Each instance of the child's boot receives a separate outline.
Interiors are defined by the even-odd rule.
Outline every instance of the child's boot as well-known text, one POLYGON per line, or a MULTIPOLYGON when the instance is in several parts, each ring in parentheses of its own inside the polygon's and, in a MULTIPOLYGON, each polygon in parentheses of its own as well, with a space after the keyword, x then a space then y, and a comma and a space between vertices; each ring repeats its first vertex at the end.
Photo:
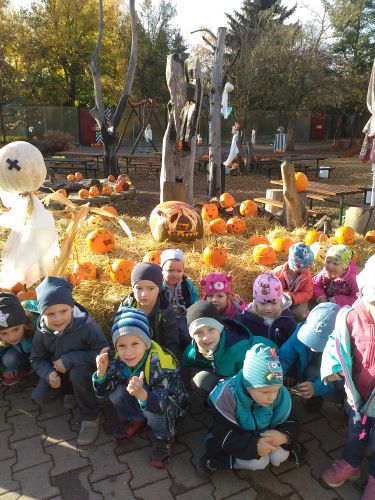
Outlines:
POLYGON ((174 444, 173 438, 165 439, 156 438, 153 445, 151 456, 151 465, 157 468, 164 468, 164 466, 168 464, 172 456, 174 444))
POLYGON ((362 500, 374 500, 375 498, 375 477, 371 475, 369 475, 367 484, 363 494, 362 500))
POLYGON ((100 427, 100 414, 95 420, 82 420, 80 429, 77 441, 78 446, 87 446, 93 443, 96 439, 99 433, 100 427))
POLYGON ((331 487, 338 487, 345 483, 348 479, 353 481, 359 479, 360 475, 360 468, 354 468, 347 462, 343 459, 337 459, 323 473, 322 478, 327 485, 331 487))
POLYGON ((147 425, 147 421, 143 418, 142 420, 131 422, 130 421, 124 424, 120 424, 116 426, 112 434, 112 441, 116 442, 131 438, 135 435, 141 432, 146 429, 147 425))

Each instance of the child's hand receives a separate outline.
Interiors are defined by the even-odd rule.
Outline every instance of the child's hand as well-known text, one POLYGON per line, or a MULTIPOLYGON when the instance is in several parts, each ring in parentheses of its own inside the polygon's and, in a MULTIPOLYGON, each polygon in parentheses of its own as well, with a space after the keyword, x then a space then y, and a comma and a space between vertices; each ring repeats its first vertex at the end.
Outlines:
POLYGON ((103 377, 107 372, 109 364, 109 359, 108 355, 109 347, 104 347, 101 351, 96 357, 97 377, 103 377))
POLYGON ((319 304, 325 302, 329 301, 328 300, 327 296, 325 294, 323 295, 322 295, 316 299, 316 303, 319 304))
POLYGON ((297 388, 303 398, 308 399, 314 396, 314 390, 313 385, 311 382, 307 381, 305 382, 303 382, 297 385, 297 388))
POLYGON ((339 371, 339 372, 332 374, 328 376, 323 379, 324 384, 327 385, 328 381, 329 382, 337 381, 342 380, 340 379, 344 377, 344 375, 343 371, 339 371))
POLYGON ((67 371, 61 359, 55 360, 53 364, 56 371, 63 374, 67 372, 67 371))
POLYGON ((261 437, 266 439, 268 443, 272 445, 273 446, 278 447, 284 444, 288 443, 289 438, 286 434, 276 430, 268 430, 260 434, 261 437))
POLYGON ((59 375, 58 375, 56 371, 51 371, 48 377, 48 378, 50 386, 55 389, 59 388, 61 385, 61 379, 59 375))
POLYGON ((137 399, 139 400, 143 400, 147 399, 147 393, 144 389, 143 387, 144 377, 144 373, 142 370, 139 377, 135 376, 132 377, 129 381, 127 388, 128 393, 133 396, 137 399))
POLYGON ((277 449, 277 446, 272 445, 269 440, 268 438, 262 437, 258 440, 257 446, 257 450, 260 457, 264 457, 268 455, 277 449))

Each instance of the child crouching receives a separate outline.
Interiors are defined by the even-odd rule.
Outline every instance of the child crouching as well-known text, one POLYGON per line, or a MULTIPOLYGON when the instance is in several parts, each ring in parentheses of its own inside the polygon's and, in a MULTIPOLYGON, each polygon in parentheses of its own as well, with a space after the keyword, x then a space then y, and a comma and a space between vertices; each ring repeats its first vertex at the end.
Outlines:
POLYGON ((256 344, 247 352, 243 368, 236 376, 220 382, 210 395, 210 402, 213 408, 213 414, 214 422, 211 430, 206 439, 206 454, 200 459, 198 471, 201 475, 207 475, 218 469, 227 469, 231 468, 240 469, 257 470, 266 468, 269 463, 276 466, 285 461, 294 442, 296 430, 296 423, 288 419, 291 409, 291 399, 287 389, 283 385, 283 372, 275 349, 263 344, 256 344))
POLYGON ((155 342, 151 340, 151 334, 147 317, 143 311, 133 308, 120 308, 116 315, 114 324, 112 328, 112 340, 116 351, 109 361, 108 348, 103 349, 97 359, 97 370, 93 375, 93 382, 94 390, 98 398, 109 397, 123 423, 116 427, 113 436, 115 441, 130 438, 147 425, 151 428, 155 438, 151 456, 151 465, 158 468, 162 468, 171 460, 176 425, 185 415, 188 401, 186 391, 181 379, 177 362, 173 355, 164 350, 155 342))

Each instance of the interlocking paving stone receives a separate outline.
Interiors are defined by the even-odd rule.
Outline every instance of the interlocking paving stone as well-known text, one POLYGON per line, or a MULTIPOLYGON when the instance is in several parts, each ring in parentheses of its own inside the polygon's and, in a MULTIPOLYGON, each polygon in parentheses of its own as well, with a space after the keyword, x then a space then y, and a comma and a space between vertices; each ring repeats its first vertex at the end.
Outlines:
POLYGON ((168 467, 168 471, 173 481, 172 492, 175 496, 189 489, 194 488, 203 483, 207 482, 207 480, 200 478, 191 462, 191 452, 186 452, 174 457, 168 467))
POLYGON ((134 436, 129 440, 124 440, 116 444, 115 451, 116 455, 121 455, 129 453, 131 451, 140 449, 146 447, 151 447, 151 441, 148 437, 150 433, 142 433, 142 434, 134 436))
POLYGON ((196 466, 200 457, 204 454, 205 450, 205 444, 204 439, 207 433, 207 429, 200 429, 200 430, 187 434, 181 435, 183 436, 178 435, 178 441, 186 444, 193 455, 192 460, 193 464, 196 466))
POLYGON ((61 398, 46 405, 40 407, 40 412, 38 418, 38 422, 42 422, 45 420, 57 417, 61 417, 63 415, 71 415, 71 411, 63 407, 62 402, 61 398))
POLYGON ((206 500, 215 499, 215 497, 213 493, 213 486, 210 484, 206 484, 204 485, 199 487, 192 490, 190 490, 180 495, 177 495, 176 498, 178 500, 196 500, 200 498, 206 500))
POLYGON ((16 500, 21 498, 21 491, 13 491, 11 492, 3 494, 5 495, 0 495, 1 500, 16 500))
POLYGON ((332 500, 337 498, 337 494, 330 489, 325 489, 319 482, 311 476, 309 465, 303 465, 293 471, 288 472, 278 477, 283 481, 288 483, 294 487, 302 497, 305 500, 332 500))
MULTIPOLYGON (((229 500, 256 500, 256 499, 260 500, 260 497, 258 497, 257 493, 253 488, 249 488, 247 489, 242 491, 237 494, 226 497, 229 500)), ((288 496, 288 500, 294 500, 292 499, 293 498, 288 496)), ((215 493, 215 498, 219 498, 216 495, 215 493)), ((266 500, 270 500, 269 498, 266 500)))
POLYGON ((170 479, 166 479, 138 489, 133 492, 137 499, 148 500, 153 500, 157 499, 164 500, 173 500, 174 498, 171 493, 170 490, 172 483, 170 479))
MULTIPOLYGON (((104 480, 92 484, 92 489, 101 494, 104 499, 119 500, 132 500, 136 498, 133 494, 129 487, 128 483, 130 479, 130 473, 124 473, 117 476, 110 477, 104 480)), ((152 499, 158 498, 161 500, 166 500, 167 498, 166 492, 164 492, 159 496, 157 495, 157 491, 153 490, 152 499)), ((137 489, 137 498, 142 498, 138 493, 137 489)), ((154 486, 152 484, 151 488, 154 486)))
POLYGON ((9 404, 9 410, 7 414, 8 418, 10 416, 18 415, 23 412, 35 413, 35 412, 39 411, 39 406, 32 401, 29 390, 24 392, 20 392, 12 394, 5 393, 5 399, 9 404))
POLYGON ((0 408, 5 407, 9 407, 9 401, 5 399, 5 396, 6 392, 2 386, 0 389, 0 408))
POLYGON ((120 462, 128 465, 132 475, 132 478, 130 482, 130 487, 133 489, 138 488, 165 478, 167 477, 167 472, 163 469, 157 469, 151 466, 150 464, 151 446, 137 450, 130 453, 118 456, 120 462))
POLYGON ((282 482, 273 474, 269 468, 263 470, 253 471, 238 470, 237 473, 239 477, 249 482, 252 487, 257 491, 259 495, 270 498, 278 498, 274 496, 276 492, 281 497, 290 495, 293 491, 291 486, 282 482))
POLYGON ((127 470, 127 466, 119 462, 114 452, 115 444, 111 442, 101 446, 89 448, 81 451, 81 456, 87 458, 92 466, 93 470, 89 477, 91 482, 96 482, 111 476, 115 476, 120 474, 127 470))
POLYGON ((306 409, 304 400, 300 396, 292 396, 293 413, 297 421, 301 424, 317 420, 321 417, 321 412, 311 412, 306 409))
POLYGON ((76 445, 75 440, 67 442, 61 442, 47 448, 50 455, 51 453, 55 466, 51 471, 51 477, 66 473, 66 472, 73 471, 89 464, 88 460, 80 455, 76 445))
POLYGON ((10 438, 9 441, 12 442, 22 440, 36 435, 40 435, 43 429, 38 426, 35 416, 31 416, 26 414, 20 414, 22 415, 13 416, 8 418, 9 423, 13 424, 15 432, 10 438))
POLYGON ((0 407, 0 432, 12 429, 12 425, 8 422, 7 422, 6 418, 8 411, 8 407, 6 406, 2 407, 0 407))
POLYGON ((10 472, 12 467, 16 462, 16 455, 12 459, 4 460, 0 461, 0 495, 16 490, 20 489, 20 483, 14 480, 10 472))
POLYGON ((328 451, 333 450, 337 448, 342 447, 346 440, 346 436, 339 434, 329 426, 326 420, 322 418, 316 421, 305 424, 300 428, 304 431, 309 432, 317 438, 320 443, 321 447, 324 451, 328 451))
POLYGON ((43 464, 28 468, 24 470, 14 473, 14 477, 21 483, 23 497, 28 497, 38 499, 46 499, 60 494, 60 490, 56 487, 52 486, 49 472, 52 466, 52 461, 48 464, 43 464))
POLYGON ((61 441, 68 441, 73 439, 77 437, 77 433, 72 431, 69 420, 69 415, 61 415, 63 416, 56 417, 43 421, 43 426, 45 430, 45 439, 46 437, 45 446, 47 447, 57 443, 61 441))
MULTIPOLYGON (((11 446, 17 453, 17 463, 14 465, 13 470, 14 472, 18 471, 41 464, 45 462, 51 462, 51 455, 46 454, 44 448, 42 444, 42 436, 40 435, 34 437, 12 443, 11 446)), ((52 462, 51 465, 52 468, 52 462)))
POLYGON ((63 499, 68 500, 101 500, 104 498, 101 494, 94 492, 88 480, 88 477, 91 471, 91 466, 86 466, 66 473, 57 475, 52 479, 52 483, 60 488, 63 499))
POLYGON ((220 500, 228 497, 232 498, 232 494, 233 495, 249 488, 249 483, 236 475, 234 471, 221 471, 220 474, 213 474, 211 478, 211 482, 215 487, 214 491, 214 495, 216 499, 220 500))
POLYGON ((16 454, 14 450, 10 449, 9 443, 9 439, 10 437, 13 433, 13 431, 5 431, 0 433, 0 461, 15 457, 17 455, 16 454))

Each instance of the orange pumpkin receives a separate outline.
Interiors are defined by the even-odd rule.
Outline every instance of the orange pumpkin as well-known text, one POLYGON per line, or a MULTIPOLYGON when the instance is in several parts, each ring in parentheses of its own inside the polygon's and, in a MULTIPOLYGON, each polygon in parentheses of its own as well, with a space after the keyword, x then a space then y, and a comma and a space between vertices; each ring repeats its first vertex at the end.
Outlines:
POLYGON ((107 181, 114 182, 116 181, 116 179, 113 175, 109 175, 107 179, 109 180, 107 181))
POLYGON ((353 229, 349 226, 340 226, 335 232, 335 237, 336 241, 340 244, 350 245, 354 243, 356 239, 355 233, 353 229))
POLYGON ((311 245, 316 242, 324 242, 328 240, 328 239, 327 235, 323 232, 321 231, 311 230, 306 233, 306 235, 304 240, 304 244, 311 245))
POLYGON ((256 216, 258 211, 258 207, 257 203, 252 200, 245 200, 241 203, 239 211, 240 211, 240 215, 249 217, 256 216))
POLYGON ((201 216, 204 221, 211 221, 218 218, 219 217, 218 208, 216 204, 213 203, 203 204, 201 211, 201 216))
MULTIPOLYGON (((111 206, 102 206, 101 209, 115 216, 118 216, 118 212, 117 212, 116 208, 115 208, 111 206)), ((113 219, 111 217, 107 217, 102 215, 101 217, 105 220, 109 220, 113 219)))
POLYGON ((153 263, 159 265, 161 264, 161 252, 156 250, 155 251, 151 251, 145 254, 142 260, 142 262, 146 262, 153 263))
POLYGON ((83 262, 79 263, 75 263, 72 272, 68 277, 69 281, 75 286, 78 286, 82 281, 91 280, 95 280, 97 277, 97 269, 94 263, 88 262, 83 262))
POLYGON ((71 182, 75 181, 75 175, 73 174, 69 174, 67 175, 67 179, 70 183, 71 182))
POLYGON ((95 198, 99 197, 100 193, 99 188, 96 186, 91 186, 89 190, 89 196, 95 198))
POLYGON ((209 225, 211 233, 216 234, 225 234, 227 231, 227 225, 225 220, 221 218, 217 218, 210 222, 209 225))
POLYGON ((112 251, 115 247, 115 238, 114 234, 110 231, 104 228, 100 228, 89 233, 86 238, 86 243, 89 250, 95 253, 100 254, 106 253, 112 251))
POLYGON ((281 253, 288 254, 290 246, 294 245, 293 244, 293 241, 289 238, 275 238, 272 242, 271 246, 275 251, 281 253))
POLYGON ((219 201, 222 208, 232 208, 235 204, 235 200, 233 196, 229 193, 226 192, 226 193, 221 194, 219 201))
POLYGON ((113 195, 112 194, 112 190, 110 186, 108 185, 104 185, 102 188, 102 195, 107 196, 113 195))
POLYGON ((270 242, 266 236, 262 235, 255 234, 248 239, 248 245, 251 247, 256 246, 261 244, 270 245, 270 242))
POLYGON ((63 197, 68 198, 68 195, 66 190, 61 188, 62 189, 58 189, 56 192, 63 196, 63 197))
POLYGON ((221 267, 226 264, 227 256, 227 252, 225 248, 210 245, 205 248, 203 252, 203 261, 207 264, 213 267, 221 267))
POLYGON ((74 175, 76 181, 80 181, 84 178, 83 177, 82 173, 78 172, 77 171, 74 175))
POLYGON ((231 234, 245 234, 247 227, 246 229, 246 224, 243 219, 237 217, 233 217, 228 220, 226 225, 227 227, 227 232, 231 234))
POLYGON ((115 184, 114 188, 113 188, 116 193, 121 193, 123 190, 122 186, 119 184, 115 184))
POLYGON ((35 300, 37 299, 36 292, 34 289, 29 289, 27 290, 25 286, 24 290, 19 291, 17 294, 17 296, 21 302, 28 300, 35 300))
POLYGON ((297 187, 297 191, 299 192, 303 192, 307 189, 309 182, 307 177, 304 173, 300 172, 296 172, 298 173, 295 173, 295 179, 297 187))
POLYGON ((375 243, 375 230, 371 230, 366 233, 365 238, 366 240, 372 243, 375 243))
POLYGON ((85 199, 89 198, 89 191, 86 189, 83 189, 79 190, 78 194, 81 199, 85 199))
POLYGON ((121 186, 122 186, 122 190, 125 191, 129 190, 130 188, 130 184, 127 182, 123 182, 121 186))
POLYGON ((275 263, 276 259, 276 254, 274 249, 270 246, 263 244, 261 244, 256 246, 253 250, 253 256, 255 263, 266 266, 271 266, 275 263))
POLYGON ((110 278, 113 282, 120 283, 125 283, 130 284, 130 279, 132 271, 135 265, 134 261, 122 259, 118 259, 113 262, 110 271, 110 278))

